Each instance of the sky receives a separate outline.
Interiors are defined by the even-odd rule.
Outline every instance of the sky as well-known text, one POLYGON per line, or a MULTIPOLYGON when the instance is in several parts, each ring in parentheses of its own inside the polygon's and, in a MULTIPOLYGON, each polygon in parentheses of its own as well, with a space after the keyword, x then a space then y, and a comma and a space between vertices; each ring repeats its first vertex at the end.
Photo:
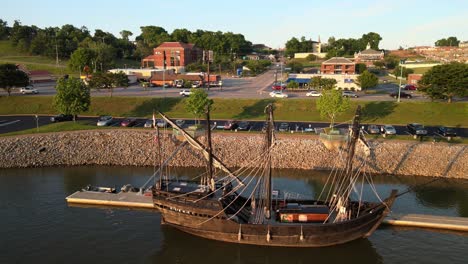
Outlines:
POLYGON ((49 0, 1 0, 0 9, 0 18, 12 26, 15 20, 19 20, 24 25, 35 25, 41 28, 71 24, 77 27, 86 26, 93 35, 96 28, 112 33, 119 38, 121 29, 133 32, 133 38, 141 34, 140 27, 152 25, 163 27, 169 33, 178 28, 185 28, 193 32, 198 29, 216 31, 239 33, 254 44, 264 44, 272 48, 281 48, 292 37, 317 40, 319 36, 322 42, 327 42, 329 37, 342 38, 358 38, 369 32, 379 33, 382 39, 378 48, 389 49, 426 45, 432 45, 439 39, 455 36, 462 41, 468 41, 468 0, 423 1, 419 0, 365 0, 357 1, 321 0, 301 0, 279 1, 250 0, 222 1, 200 0, 196 1, 182 0, 141 0, 137 1, 105 0, 81 0, 77 1, 49 0))

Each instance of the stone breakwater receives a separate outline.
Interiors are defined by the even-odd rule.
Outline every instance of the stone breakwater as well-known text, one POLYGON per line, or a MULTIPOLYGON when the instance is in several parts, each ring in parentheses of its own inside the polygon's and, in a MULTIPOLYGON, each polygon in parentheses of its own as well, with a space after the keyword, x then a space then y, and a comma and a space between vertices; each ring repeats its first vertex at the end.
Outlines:
MULTIPOLYGON (((158 147, 154 136, 154 132, 141 130, 107 130, 105 131, 83 131, 11 137, 0 138, 0 168, 89 165, 153 166, 158 159, 156 155, 158 147)), ((371 141, 373 151, 371 158, 364 167, 366 171, 373 173, 430 176, 440 176, 454 178, 468 178, 468 145, 453 145, 442 143, 422 143, 414 141, 371 141)), ((317 137, 311 136, 288 136, 279 137, 275 147, 271 153, 273 167, 278 168, 312 169, 331 170, 336 162, 342 160, 342 156, 338 152, 327 150, 317 137)), ((258 160, 267 155, 263 150, 263 137, 259 135, 237 134, 213 134, 213 141, 214 153, 229 167, 258 166, 258 160)), ((197 167, 207 164, 199 152, 188 146, 180 151, 170 162, 169 166, 197 167)), ((159 142, 163 147, 162 151, 167 157, 175 150, 180 142, 174 139, 168 134, 159 142)), ((358 148, 357 153, 356 165, 362 162, 364 151, 358 148)), ((203 136, 200 141, 204 141, 203 136)))

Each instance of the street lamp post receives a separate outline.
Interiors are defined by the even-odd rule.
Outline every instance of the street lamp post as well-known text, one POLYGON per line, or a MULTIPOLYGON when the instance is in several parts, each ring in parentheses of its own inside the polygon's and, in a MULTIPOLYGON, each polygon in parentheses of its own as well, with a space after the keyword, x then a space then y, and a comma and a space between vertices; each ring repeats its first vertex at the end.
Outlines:
POLYGON ((400 102, 401 84, 402 82, 402 73, 403 69, 402 64, 404 64, 405 60, 400 60, 400 79, 398 93, 398 97, 397 102, 400 102))

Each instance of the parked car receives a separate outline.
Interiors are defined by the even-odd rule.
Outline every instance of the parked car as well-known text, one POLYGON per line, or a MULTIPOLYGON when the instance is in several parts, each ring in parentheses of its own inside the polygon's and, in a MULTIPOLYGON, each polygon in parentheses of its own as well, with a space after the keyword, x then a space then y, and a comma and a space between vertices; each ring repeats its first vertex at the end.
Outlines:
POLYGON ((180 95, 186 97, 190 95, 191 95, 191 91, 189 90, 181 90, 179 93, 180 95))
MULTIPOLYGON (((400 98, 404 98, 411 99, 412 97, 412 95, 408 93, 402 92, 400 90, 400 98)), ((389 96, 394 98, 398 98, 398 92, 392 92, 394 93, 390 93, 389 96)))
POLYGON ((351 91, 343 91, 342 94, 343 97, 351 97, 358 98, 359 96, 355 93, 351 91))
POLYGON ((268 94, 272 97, 284 98, 288 98, 288 95, 284 93, 277 91, 273 91, 268 94))
POLYGON ((406 84, 403 88, 405 90, 417 90, 416 86, 410 84, 406 84))
POLYGON ((111 116, 100 116, 97 122, 97 126, 107 126, 111 124, 113 120, 113 117, 111 116))
POLYGON ((33 87, 34 86, 29 85, 20 89, 20 93, 25 94, 38 94, 38 90, 33 87))
POLYGON ((170 125, 166 120, 162 119, 158 119, 156 123, 156 126, 160 128, 165 128, 170 127, 170 125))
MULTIPOLYGON (((266 132, 268 126, 268 122, 265 122, 262 127, 262 131, 261 129, 262 132, 266 132)), ((276 131, 275 127, 273 125, 273 131, 276 131)))
POLYGON ((379 134, 380 132, 380 131, 377 125, 371 124, 373 125, 369 125, 367 131, 368 129, 368 133, 371 134, 379 134))
POLYGON ((381 132, 384 136, 389 135, 396 135, 396 129, 391 125, 385 125, 381 126, 381 132))
POLYGON ((309 91, 307 94, 306 92, 306 96, 311 97, 318 97, 322 96, 322 93, 319 92, 315 90, 313 90, 309 91))
POLYGON ((229 120, 225 122, 223 129, 226 130, 234 130, 238 128, 238 124, 237 122, 232 120, 229 120))
POLYGON ((153 123, 153 119, 147 119, 144 125, 145 128, 152 128, 154 127, 153 123))
POLYGON ((182 128, 184 126, 185 122, 185 120, 179 119, 175 121, 176 125, 182 128))
MULTIPOLYGON (((71 121, 73 121, 73 115, 70 115, 60 114, 55 116, 54 116, 50 118, 50 121, 53 122, 71 121)), ((77 116, 74 117, 77 118, 77 116)))
POLYGON ((286 88, 286 84, 278 83, 273 83, 272 88, 273 90, 280 91, 284 90, 286 88))
POLYGON ((120 124, 123 127, 130 127, 135 125, 137 120, 135 119, 137 118, 127 118, 123 120, 122 120, 120 124))
POLYGON ((437 133, 442 136, 445 137, 456 137, 457 135, 456 131, 452 128, 450 128, 443 126, 439 126, 437 129, 437 133))
POLYGON ((412 124, 408 124, 407 127, 409 133, 415 136, 423 136, 427 135, 427 131, 424 127, 424 126, 418 123, 410 123, 412 124))
POLYGON ((201 87, 201 82, 197 81, 194 81, 192 84, 192 88, 197 88, 201 87))
POLYGON ((288 132, 289 130, 289 124, 285 122, 282 123, 281 122, 278 128, 278 131, 283 132, 288 132))
POLYGON ((238 126, 238 130, 245 131, 246 131, 250 130, 251 126, 250 122, 246 121, 241 121, 243 122, 240 122, 238 126))

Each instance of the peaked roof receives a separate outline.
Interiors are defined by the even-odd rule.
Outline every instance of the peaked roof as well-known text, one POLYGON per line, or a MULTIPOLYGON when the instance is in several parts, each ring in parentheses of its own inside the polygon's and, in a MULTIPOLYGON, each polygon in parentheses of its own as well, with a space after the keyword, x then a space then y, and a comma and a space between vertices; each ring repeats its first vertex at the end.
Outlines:
POLYGON ((165 42, 163 43, 156 48, 182 48, 193 49, 194 45, 195 44, 190 43, 176 42, 165 42))
POLYGON ((353 64, 355 63, 346 58, 342 57, 333 57, 328 60, 323 62, 322 64, 353 64))
POLYGON ((379 54, 383 53, 381 51, 377 51, 373 49, 367 49, 362 51, 359 53, 364 54, 379 54))

